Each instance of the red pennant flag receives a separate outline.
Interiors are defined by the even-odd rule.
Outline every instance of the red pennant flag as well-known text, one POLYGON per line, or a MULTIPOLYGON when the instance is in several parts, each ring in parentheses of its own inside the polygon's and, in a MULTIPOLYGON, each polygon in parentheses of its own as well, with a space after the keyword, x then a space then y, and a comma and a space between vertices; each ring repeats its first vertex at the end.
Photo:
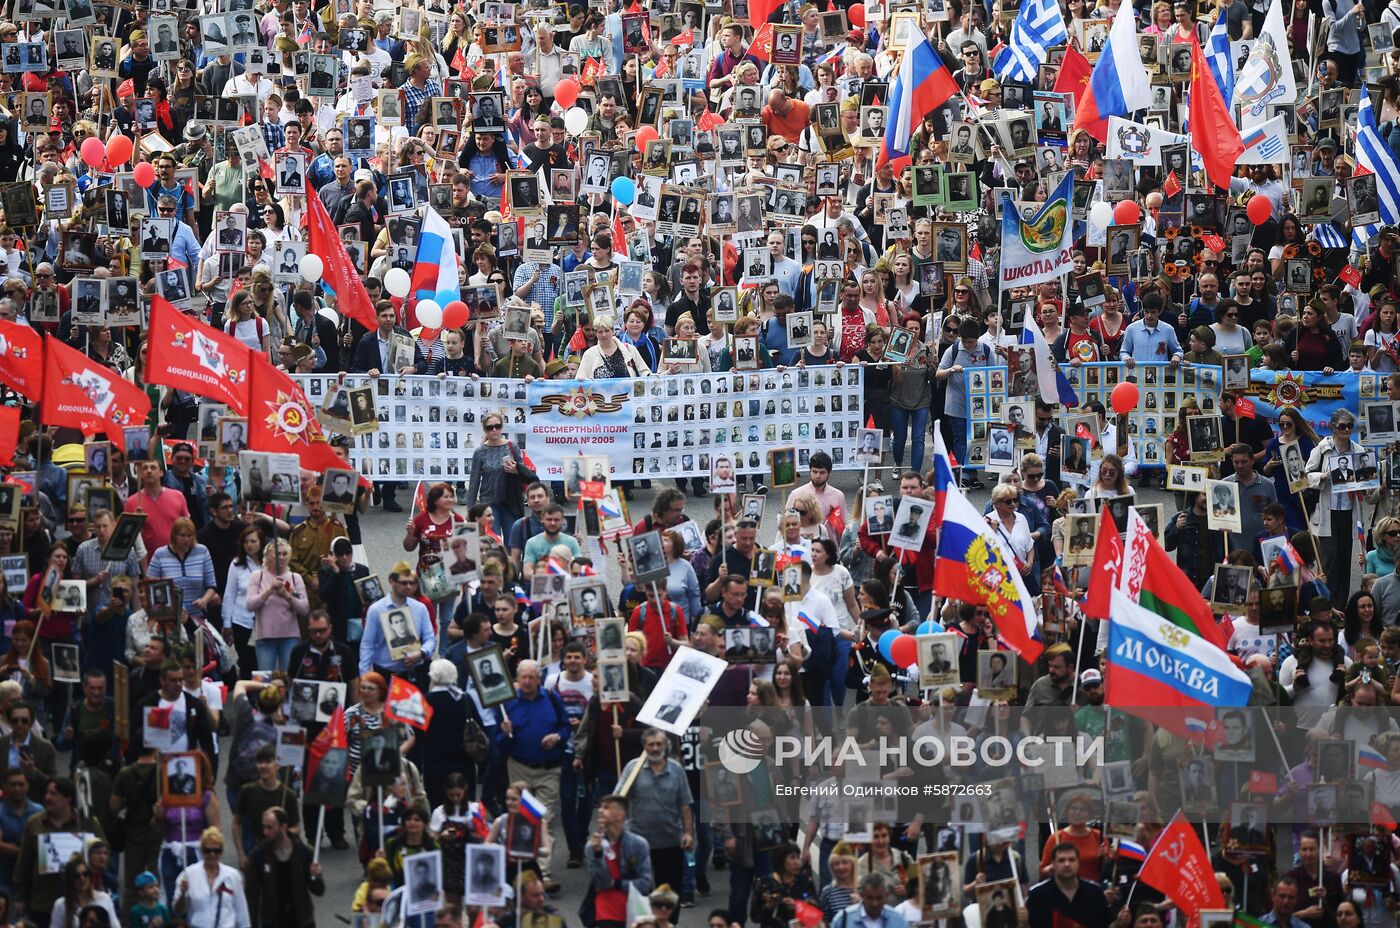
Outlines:
POLYGON ((806 928, 814 928, 822 919, 822 910, 809 902, 797 901, 795 905, 794 914, 796 919, 806 928))
POLYGON ((843 511, 843 507, 839 506, 834 506, 829 513, 825 521, 832 529, 834 536, 839 539, 843 536, 846 526, 846 522, 843 511))
MULTIPOLYGON (((772 24, 765 22, 756 31, 747 49, 747 56, 766 63, 770 62, 772 41, 772 24)), ((757 21, 757 12, 751 3, 750 9, 752 17, 751 21, 757 21)))
POLYGON ((389 693, 385 705, 385 716, 389 719, 402 722, 421 730, 427 731, 433 715, 433 708, 426 700, 420 689, 402 677, 394 676, 391 680, 389 693))
POLYGON ((1171 170, 1163 183, 1163 192, 1168 197, 1174 197, 1183 190, 1181 183, 1174 170, 1171 170))
POLYGON ((309 252, 320 256, 324 263, 323 282, 336 294, 337 310, 342 314, 358 321, 372 331, 378 326, 376 311, 358 272, 350 261, 336 228, 324 205, 314 191, 309 191, 307 212, 309 252))
POLYGON ((330 720, 308 747, 308 758, 305 779, 306 784, 312 783, 315 779, 317 771, 322 761, 330 751, 335 749, 348 750, 348 740, 345 727, 343 707, 338 705, 335 709, 330 720))
POLYGON ((41 416, 44 424, 73 426, 89 435, 106 430, 110 441, 125 450, 124 428, 142 425, 150 412, 151 402, 145 391, 73 348, 48 335, 45 352, 45 388, 41 416))
POLYGON ((148 359, 145 376, 147 382, 180 389, 227 404, 237 415, 247 415, 249 399, 249 371, 251 350, 239 340, 182 313, 159 294, 153 296, 148 344, 148 359))
POLYGON ((1190 124, 1193 138, 1211 183, 1218 187, 1228 188, 1237 157, 1244 151, 1244 145, 1230 109, 1212 75, 1197 36, 1192 36, 1192 77, 1190 99, 1190 124))
POLYGON ((12 465, 14 455, 16 450, 21 419, 21 411, 19 407, 9 406, 0 406, 0 466, 8 467, 12 465))
POLYGON ((1359 287, 1362 277, 1360 270, 1352 265, 1348 264, 1338 273, 1338 278, 1347 284, 1352 287, 1359 287))
POLYGON ((1370 811, 1371 815, 1372 824, 1378 827, 1393 829, 1397 827, 1397 821, 1387 806, 1379 802, 1372 802, 1370 811))
POLYGON ((763 23, 767 26, 769 17, 784 4, 781 0, 751 0, 749 7, 750 23, 763 23))
POLYGON ((1265 771, 1253 770, 1250 776, 1248 787, 1249 793, 1272 796, 1278 793, 1277 775, 1265 771))
POLYGON ((43 336, 29 326, 0 320, 0 382, 37 404, 43 397, 43 336))
POLYGON ((1208 249, 1218 254, 1225 253, 1226 244, 1222 237, 1215 233, 1206 233, 1200 238, 1208 249))
POLYGON ((1158 838, 1139 871, 1139 879, 1163 892, 1189 918, 1203 909, 1224 909, 1225 903, 1208 856, 1192 824, 1179 812, 1158 838))
POLYGON ((693 45, 695 40, 693 27, 687 27, 684 31, 673 39, 672 42, 679 47, 689 47, 693 45))
POLYGON ((1055 93, 1071 93, 1078 104, 1089 83, 1093 67, 1088 60, 1074 45, 1070 43, 1064 54, 1054 88, 1055 93))
POLYGON ((286 374, 274 367, 262 353, 250 354, 252 360, 249 399, 249 446, 254 450, 273 453, 294 453, 299 456, 302 466, 321 473, 328 468, 344 468, 347 464, 327 443, 319 422, 301 387, 286 374))
POLYGON ((169 727, 173 706, 163 707, 156 706, 148 709, 146 718, 153 727, 160 728, 167 728, 169 727))
POLYGON ((1108 619, 1111 613, 1110 606, 1111 590, 1117 587, 1123 564, 1124 553, 1123 542, 1111 513, 1105 506, 1101 511, 1094 557, 1092 575, 1096 582, 1089 583, 1089 591, 1082 608, 1085 615, 1093 618, 1108 619))
POLYGON ((1075 437, 1081 439, 1087 439, 1090 443, 1091 448, 1096 447, 1100 444, 1100 437, 1096 434, 1085 424, 1081 422, 1076 425, 1075 430, 1075 437))
POLYGON ((1236 408, 1237 412, 1241 418, 1252 419, 1256 418, 1257 414, 1257 410, 1254 402, 1246 397, 1241 396, 1236 399, 1236 408))

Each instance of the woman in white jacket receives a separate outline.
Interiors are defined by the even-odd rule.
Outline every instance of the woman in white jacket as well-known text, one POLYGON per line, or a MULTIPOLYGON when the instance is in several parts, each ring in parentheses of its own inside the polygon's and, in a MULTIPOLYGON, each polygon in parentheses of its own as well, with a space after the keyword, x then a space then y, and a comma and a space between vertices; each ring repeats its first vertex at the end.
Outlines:
POLYGON ((1337 492, 1332 489, 1332 472, 1339 469, 1338 455, 1346 455, 1365 450, 1352 440, 1355 428, 1355 416, 1343 409, 1337 409, 1329 418, 1330 434, 1317 444, 1308 459, 1306 466, 1310 487, 1319 491, 1318 502, 1309 515, 1310 530, 1323 541, 1323 565, 1334 604, 1339 609, 1344 608, 1349 596, 1353 554, 1353 512, 1356 502, 1353 492, 1337 492))
POLYGON ((243 877, 238 869, 223 862, 225 841, 220 828, 211 826, 201 834, 199 854, 200 860, 183 871, 178 878, 174 898, 174 911, 186 917, 192 928, 251 928, 251 919, 247 905, 243 877))
POLYGON ((615 320, 609 313, 596 316, 593 325, 598 342, 583 353, 580 363, 577 378, 581 380, 639 377, 649 376, 651 372, 648 365, 634 346, 618 339, 615 333, 615 320))

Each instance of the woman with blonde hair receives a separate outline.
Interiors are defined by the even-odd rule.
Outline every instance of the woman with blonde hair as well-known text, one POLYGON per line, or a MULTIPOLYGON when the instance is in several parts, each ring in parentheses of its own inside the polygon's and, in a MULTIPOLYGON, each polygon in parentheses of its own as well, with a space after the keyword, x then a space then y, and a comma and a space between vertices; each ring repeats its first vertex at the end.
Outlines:
POLYGON ((199 862, 189 866, 180 874, 175 887, 173 911, 185 917, 191 928, 243 928, 253 923, 248 910, 242 874, 237 868, 224 862, 225 840, 219 827, 211 826, 201 834, 199 844, 199 862))
POLYGON ((273 343, 278 345, 284 337, 294 330, 285 310, 280 293, 274 283, 270 272, 263 266, 253 270, 251 288, 255 311, 268 322, 273 343))
POLYGON ((299 620, 308 615, 310 603, 302 576, 289 568, 291 547, 285 540, 277 539, 266 545, 263 552, 262 569, 254 573, 248 582, 247 608, 255 615, 254 632, 256 637, 255 650, 259 667, 263 669, 288 670, 291 652, 302 636, 299 620))

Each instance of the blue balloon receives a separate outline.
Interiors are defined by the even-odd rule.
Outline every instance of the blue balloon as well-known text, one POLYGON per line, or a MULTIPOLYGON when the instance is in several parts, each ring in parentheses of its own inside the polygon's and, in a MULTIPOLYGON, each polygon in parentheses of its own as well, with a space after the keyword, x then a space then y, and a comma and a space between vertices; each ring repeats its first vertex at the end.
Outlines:
POLYGON ((882 633, 878 641, 877 645, 879 653, 884 657, 886 661, 893 663, 893 659, 891 648, 894 641, 900 636, 901 632, 896 629, 889 629, 882 633))
POLYGON ((926 619, 916 628, 916 634, 920 635, 941 633, 945 631, 945 627, 940 623, 932 619, 926 619))
POLYGON ((636 193, 635 183, 629 178, 620 176, 612 180, 611 189, 612 197, 621 205, 629 205, 634 201, 636 193))

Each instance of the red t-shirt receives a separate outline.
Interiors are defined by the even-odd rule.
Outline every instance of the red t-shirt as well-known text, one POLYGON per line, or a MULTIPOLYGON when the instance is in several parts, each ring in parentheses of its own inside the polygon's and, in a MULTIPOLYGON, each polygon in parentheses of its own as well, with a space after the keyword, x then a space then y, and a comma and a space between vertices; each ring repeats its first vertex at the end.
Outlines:
MULTIPOLYGON (((626 922, 628 894, 619 888, 615 887, 598 891, 595 895, 595 922, 626 922)), ((619 846, 609 845, 603 851, 604 861, 612 879, 616 882, 622 879, 619 846)))
POLYGON ((422 512, 413 517, 413 526, 419 538, 419 562, 424 565, 436 563, 454 531, 455 525, 466 521, 459 513, 453 512, 450 518, 440 523, 435 522, 428 513, 422 512))
POLYGON ((1087 363, 1100 361, 1098 347, 1092 330, 1081 335, 1069 331, 1066 342, 1066 358, 1071 361, 1076 359, 1087 363))

